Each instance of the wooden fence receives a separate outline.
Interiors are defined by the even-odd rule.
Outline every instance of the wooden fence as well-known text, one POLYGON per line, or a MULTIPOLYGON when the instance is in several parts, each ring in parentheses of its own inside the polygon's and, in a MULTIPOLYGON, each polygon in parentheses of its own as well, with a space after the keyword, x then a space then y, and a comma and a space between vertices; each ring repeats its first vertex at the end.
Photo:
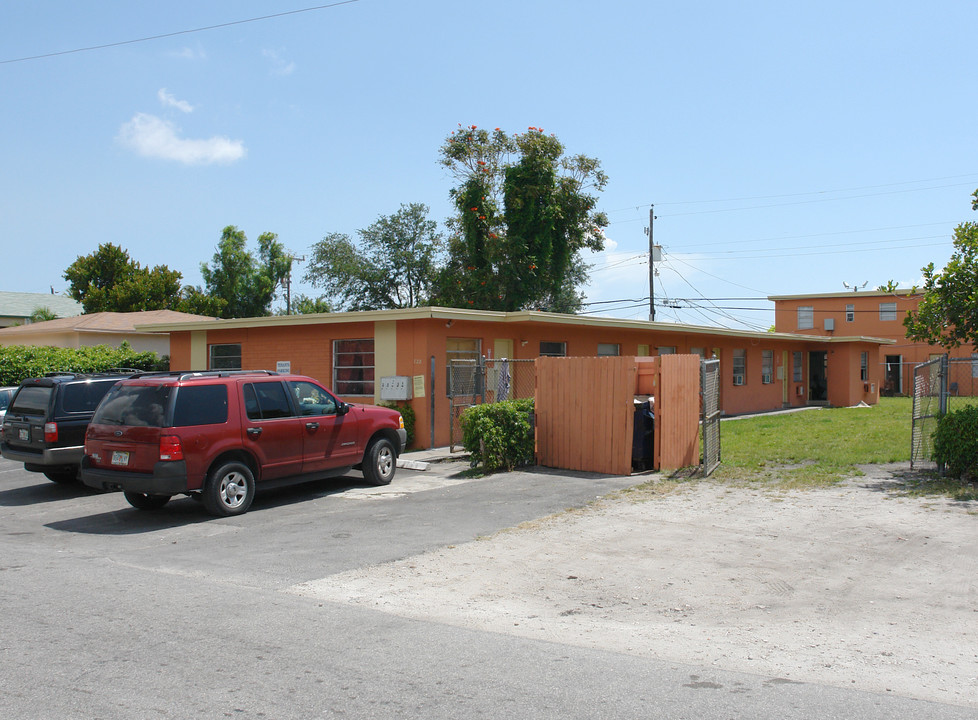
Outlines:
POLYGON ((649 358, 621 357, 540 358, 536 360, 536 387, 535 398, 537 461, 541 465, 565 469, 625 475, 632 473, 632 447, 636 396, 655 396, 653 468, 672 469, 698 464, 699 376, 699 358, 690 354, 649 358))

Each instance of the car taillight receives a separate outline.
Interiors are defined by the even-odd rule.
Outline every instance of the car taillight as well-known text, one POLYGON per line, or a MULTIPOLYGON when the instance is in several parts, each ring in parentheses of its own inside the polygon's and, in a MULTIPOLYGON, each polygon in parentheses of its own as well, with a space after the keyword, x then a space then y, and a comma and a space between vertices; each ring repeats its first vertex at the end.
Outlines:
POLYGON ((56 442, 58 439, 58 430, 57 423, 49 422, 44 424, 43 428, 44 432, 44 438, 45 442, 50 443, 56 442))
POLYGON ((184 459, 181 442, 179 436, 169 436, 165 435, 160 437, 160 445, 159 449, 160 455, 160 460, 177 461, 184 459))

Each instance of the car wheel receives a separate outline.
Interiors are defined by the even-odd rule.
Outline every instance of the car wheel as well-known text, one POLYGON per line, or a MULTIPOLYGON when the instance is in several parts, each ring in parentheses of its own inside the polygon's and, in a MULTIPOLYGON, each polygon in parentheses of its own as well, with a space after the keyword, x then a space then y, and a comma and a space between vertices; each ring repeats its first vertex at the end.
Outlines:
POLYGON ((64 484, 72 483, 76 482, 78 476, 77 471, 73 469, 67 470, 52 470, 44 471, 43 474, 50 480, 57 483, 64 484))
POLYGON ((367 448, 362 466, 362 471, 365 479, 373 485, 386 485, 390 483, 394 476, 396 468, 396 455, 393 444, 385 438, 379 438, 371 443, 367 448))
POLYGON ((172 497, 168 495, 160 495, 130 492, 124 492, 125 499, 135 508, 142 510, 152 510, 161 508, 167 504, 172 497))
POLYGON ((248 466, 242 463, 234 461, 223 464, 211 472, 204 487, 203 493, 203 503, 210 514, 223 517, 242 514, 247 511, 251 504, 255 493, 254 475, 248 466))

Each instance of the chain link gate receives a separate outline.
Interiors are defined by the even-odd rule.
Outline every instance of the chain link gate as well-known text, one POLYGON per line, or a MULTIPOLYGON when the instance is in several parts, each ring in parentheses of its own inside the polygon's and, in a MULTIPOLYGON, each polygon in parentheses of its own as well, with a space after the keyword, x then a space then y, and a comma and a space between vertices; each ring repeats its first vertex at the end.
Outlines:
POLYGON ((447 383, 450 414, 450 452, 455 452, 455 447, 461 445, 462 437, 460 418, 465 409, 482 403, 534 397, 535 387, 535 361, 531 359, 490 359, 481 357, 469 359, 450 359, 447 366, 447 383))
POLYGON ((701 425, 703 453, 702 458, 702 476, 709 476, 720 464, 721 447, 720 438, 720 426, 721 412, 719 406, 720 361, 715 359, 701 361, 701 425))

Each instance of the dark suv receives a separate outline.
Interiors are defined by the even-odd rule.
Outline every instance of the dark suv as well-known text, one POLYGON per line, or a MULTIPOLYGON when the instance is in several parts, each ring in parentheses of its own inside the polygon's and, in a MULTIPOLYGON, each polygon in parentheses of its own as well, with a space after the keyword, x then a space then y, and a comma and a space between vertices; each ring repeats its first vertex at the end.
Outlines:
POLYGON ((0 433, 0 454, 7 459, 24 463, 26 471, 41 472, 52 481, 63 483, 74 482, 77 478, 82 455, 85 431, 98 404, 115 383, 132 375, 136 370, 120 370, 110 372, 89 374, 73 373, 52 373, 40 378, 29 379, 22 382, 7 408, 0 433))
POLYGON ((140 374, 120 383, 104 398, 87 430, 81 476, 86 485, 105 490, 123 491, 128 502, 139 510, 163 507, 173 495, 186 494, 202 501, 209 512, 222 517, 247 512, 257 487, 339 475, 355 467, 361 469, 366 480, 377 485, 389 484, 395 474, 397 456, 407 442, 402 415, 388 408, 345 404, 312 378, 261 371, 210 371, 140 374))

